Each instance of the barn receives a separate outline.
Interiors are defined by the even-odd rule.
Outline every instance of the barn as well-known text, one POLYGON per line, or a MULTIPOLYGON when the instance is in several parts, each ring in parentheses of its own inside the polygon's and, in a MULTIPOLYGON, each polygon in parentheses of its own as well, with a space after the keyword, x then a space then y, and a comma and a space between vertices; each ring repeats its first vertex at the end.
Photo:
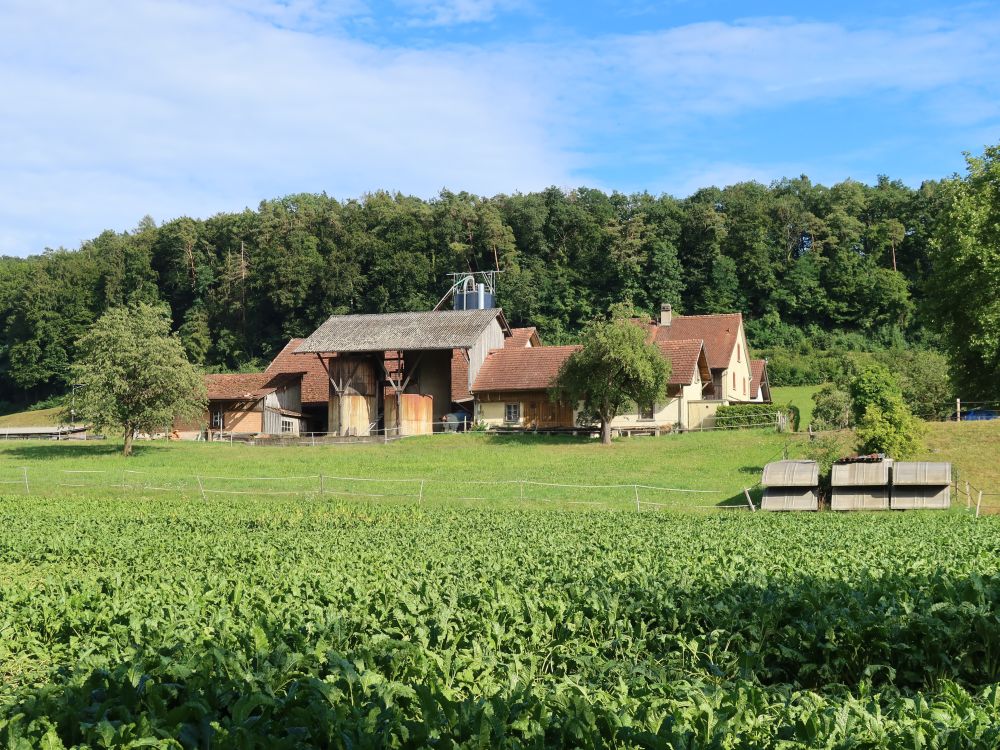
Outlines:
POLYGON ((499 308, 332 316, 295 349, 296 356, 319 361, 329 381, 328 432, 340 435, 364 436, 383 431, 390 435, 424 434, 440 428, 444 418, 453 408, 453 394, 470 388, 490 350, 501 349, 512 332, 499 308), (453 375, 457 370, 465 383, 452 383, 453 375), (454 357, 462 358, 464 367, 455 367, 454 357))

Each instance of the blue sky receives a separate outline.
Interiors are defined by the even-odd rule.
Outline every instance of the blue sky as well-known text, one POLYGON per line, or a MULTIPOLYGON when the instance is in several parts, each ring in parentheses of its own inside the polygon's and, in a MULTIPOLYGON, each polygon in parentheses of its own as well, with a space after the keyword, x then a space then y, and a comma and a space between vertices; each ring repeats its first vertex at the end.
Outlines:
POLYGON ((699 187, 804 174, 827 185, 849 177, 870 183, 883 173, 912 185, 963 170, 963 154, 1000 141, 1000 9, 992 4, 844 0, 838 3, 645 1, 576 3, 535 0, 114 0, 0 0, 0 254, 27 255, 51 247, 73 247, 106 229, 129 230, 147 213, 158 221, 255 207, 260 200, 308 190, 347 199, 381 188, 431 197, 444 187, 487 195, 556 186, 687 195, 699 187))

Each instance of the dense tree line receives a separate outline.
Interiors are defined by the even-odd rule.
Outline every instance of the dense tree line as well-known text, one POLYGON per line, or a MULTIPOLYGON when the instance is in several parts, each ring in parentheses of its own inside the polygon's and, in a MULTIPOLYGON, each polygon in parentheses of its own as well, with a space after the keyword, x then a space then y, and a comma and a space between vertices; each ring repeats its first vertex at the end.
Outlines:
POLYGON ((270 358, 288 337, 305 335, 331 313, 430 309, 448 287, 447 272, 501 268, 499 298, 512 323, 537 325, 546 343, 571 341, 588 319, 622 301, 653 313, 664 300, 686 313, 743 310, 762 346, 791 346, 839 331, 868 342, 932 341, 928 298, 938 226, 951 209, 951 181, 927 182, 917 190, 883 177, 873 187, 849 180, 827 188, 802 177, 765 186, 754 182, 701 190, 688 198, 557 189, 488 198, 446 191, 431 200, 381 192, 342 202, 324 195, 302 194, 262 202, 258 208, 204 219, 178 218, 158 226, 148 217, 129 233, 107 231, 75 250, 53 249, 26 259, 0 258, 0 400, 27 403, 66 389, 77 340, 105 309, 122 304, 165 302, 192 361, 211 368, 236 368, 270 358))

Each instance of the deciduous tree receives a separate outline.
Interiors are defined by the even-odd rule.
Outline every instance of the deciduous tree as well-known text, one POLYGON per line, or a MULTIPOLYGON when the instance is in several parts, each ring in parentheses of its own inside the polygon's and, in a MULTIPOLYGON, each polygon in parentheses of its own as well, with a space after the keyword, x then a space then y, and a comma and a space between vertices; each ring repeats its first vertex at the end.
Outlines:
POLYGON ((170 323, 166 308, 142 303, 131 306, 114 308, 105 313, 79 341, 78 358, 71 368, 73 381, 83 385, 77 396, 76 412, 96 430, 119 429, 124 437, 123 455, 130 456, 136 433, 169 429, 175 420, 193 418, 203 413, 206 403, 205 383, 199 372, 188 360, 181 339, 170 331, 170 323))
POLYGON ((656 347, 646 342, 647 329, 630 321, 626 310, 617 307, 609 320, 597 320, 590 323, 581 336, 582 347, 568 358, 559 372, 552 397, 579 404, 599 417, 603 444, 611 444, 611 420, 629 404, 653 404, 663 399, 670 372, 670 366, 656 347))

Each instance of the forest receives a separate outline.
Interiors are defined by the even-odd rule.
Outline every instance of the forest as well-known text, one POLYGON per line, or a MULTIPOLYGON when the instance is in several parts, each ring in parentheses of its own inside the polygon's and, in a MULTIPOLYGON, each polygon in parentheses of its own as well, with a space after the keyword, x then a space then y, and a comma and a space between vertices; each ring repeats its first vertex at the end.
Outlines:
POLYGON ((684 314, 743 311, 752 346, 773 360, 772 384, 818 382, 830 376, 821 365, 842 350, 938 350, 950 356, 952 375, 965 397, 995 394, 1000 347, 988 334, 989 299, 996 296, 995 257, 968 257, 999 213, 1000 158, 993 147, 980 158, 969 157, 969 173, 912 187, 883 176, 873 186, 850 180, 826 187, 803 176, 766 185, 753 182, 703 189, 687 198, 552 187, 540 192, 489 197, 445 191, 430 200, 384 191, 341 202, 324 194, 299 194, 261 202, 257 208, 200 219, 182 217, 159 224, 145 216, 131 232, 106 231, 75 249, 49 249, 28 258, 0 257, 0 399, 9 406, 33 404, 66 391, 76 340, 108 308, 137 301, 166 303, 190 359, 210 370, 246 369, 269 359, 289 337, 306 335, 329 314, 431 309, 449 286, 448 272, 500 269, 498 297, 512 325, 537 325, 545 344, 571 342, 585 322, 623 300, 652 314, 666 300, 684 314))

